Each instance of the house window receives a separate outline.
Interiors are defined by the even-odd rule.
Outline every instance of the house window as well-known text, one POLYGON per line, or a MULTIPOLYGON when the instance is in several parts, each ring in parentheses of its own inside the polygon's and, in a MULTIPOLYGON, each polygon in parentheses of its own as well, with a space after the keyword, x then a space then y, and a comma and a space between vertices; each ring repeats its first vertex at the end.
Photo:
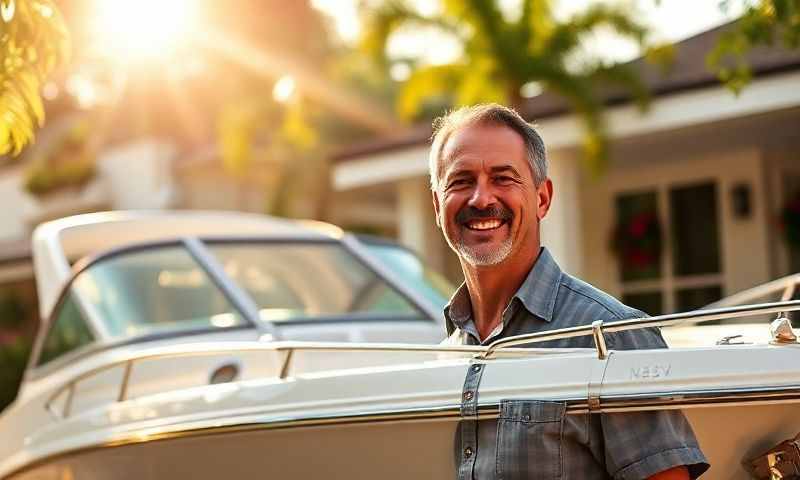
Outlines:
POLYGON ((722 281, 720 217, 717 185, 713 181, 686 185, 661 185, 648 190, 616 195, 615 203, 617 226, 614 240, 623 302, 653 315, 696 309, 719 299, 723 295, 722 281))
POLYGON ((669 189, 670 215, 670 224, 673 242, 672 257, 673 269, 676 275, 685 276, 720 272, 719 241, 716 186, 712 183, 669 189))

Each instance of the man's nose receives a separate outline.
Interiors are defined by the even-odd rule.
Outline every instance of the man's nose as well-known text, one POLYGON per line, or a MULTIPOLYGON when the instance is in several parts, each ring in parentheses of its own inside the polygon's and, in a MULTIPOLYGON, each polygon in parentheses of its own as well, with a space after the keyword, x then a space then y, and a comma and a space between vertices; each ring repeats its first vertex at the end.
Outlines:
POLYGON ((468 202, 469 206, 479 209, 484 209, 495 202, 495 198, 490 186, 482 182, 477 182, 468 202))

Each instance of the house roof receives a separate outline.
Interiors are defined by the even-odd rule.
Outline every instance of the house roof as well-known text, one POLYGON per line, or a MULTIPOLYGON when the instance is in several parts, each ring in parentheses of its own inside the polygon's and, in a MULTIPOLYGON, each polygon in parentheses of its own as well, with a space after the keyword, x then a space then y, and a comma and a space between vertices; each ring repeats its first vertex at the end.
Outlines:
MULTIPOLYGON (((651 95, 655 97, 720 84, 717 76, 706 67, 706 56, 716 44, 720 35, 734 27, 734 21, 691 37, 675 44, 674 59, 672 66, 667 72, 641 58, 631 61, 630 65, 639 72, 651 95)), ((397 136, 379 138, 375 140, 354 145, 338 152, 332 158, 333 162, 345 161, 376 153, 383 153, 408 147, 423 145, 429 142, 432 131, 430 125, 422 124, 413 127, 397 136)), ((754 77, 767 75, 800 69, 800 50, 790 50, 779 47, 758 46, 752 49, 746 56, 754 77)), ((533 121, 565 114, 570 111, 569 104, 561 97, 552 93, 544 93, 528 100, 520 113, 527 119, 533 121)), ((602 94, 607 105, 615 105, 630 102, 632 98, 629 92, 617 89, 608 91, 602 94)))

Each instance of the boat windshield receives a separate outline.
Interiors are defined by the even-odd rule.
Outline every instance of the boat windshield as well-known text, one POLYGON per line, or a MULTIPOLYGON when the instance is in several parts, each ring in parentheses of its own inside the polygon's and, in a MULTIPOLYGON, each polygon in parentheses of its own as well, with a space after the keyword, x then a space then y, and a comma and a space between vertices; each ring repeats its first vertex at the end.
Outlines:
POLYGON ((408 320, 430 320, 413 303, 361 262, 342 245, 331 242, 294 243, 249 241, 245 242, 208 243, 207 247, 222 265, 226 274, 248 293, 258 306, 261 320, 276 323, 302 322, 302 321, 399 319, 408 320))
POLYGON ((78 275, 72 285, 70 294, 77 300, 86 314, 100 320, 110 337, 130 337, 169 332, 230 327, 247 324, 219 288, 183 246, 154 247, 117 254, 94 263, 78 275))
MULTIPOLYGON (((258 309, 260 320, 277 324, 324 321, 391 320, 432 320, 411 301, 370 269, 341 244, 331 242, 247 241, 206 241, 205 247, 230 280, 251 297, 258 309)), ((182 244, 167 244, 119 252, 98 260, 77 275, 58 311, 67 311, 67 306, 77 307, 83 318, 93 318, 110 338, 130 338, 153 334, 211 330, 250 324, 231 301, 230 292, 221 284, 228 280, 215 281, 207 267, 196 259, 182 244)), ((423 280, 421 266, 399 256, 386 264, 400 273, 416 293, 427 296, 437 304, 445 302, 445 298, 423 280)))

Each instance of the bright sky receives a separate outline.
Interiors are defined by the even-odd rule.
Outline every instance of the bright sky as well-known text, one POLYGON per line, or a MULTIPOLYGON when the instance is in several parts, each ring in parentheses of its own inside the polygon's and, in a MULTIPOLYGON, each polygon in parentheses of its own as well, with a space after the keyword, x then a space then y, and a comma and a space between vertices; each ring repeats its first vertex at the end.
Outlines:
MULTIPOLYGON (((683 39, 733 19, 742 10, 733 8, 725 14, 719 8, 719 0, 610 0, 606 3, 621 3, 640 13, 646 22, 653 26, 655 40, 674 41, 683 39)), ((445 63, 460 55, 457 45, 431 31, 399 31, 392 39, 388 48, 389 55, 393 57, 421 57, 429 63, 445 63)), ((311 0, 315 7, 333 17, 337 32, 347 42, 355 41, 359 33, 358 0, 311 0)), ((637 56, 636 49, 631 45, 599 33, 597 40, 589 43, 613 59, 626 60, 637 56)), ((588 0, 561 0, 555 2, 558 16, 564 18, 583 9, 594 1, 588 0)), ((423 12, 435 11, 439 2, 435 0, 411 0, 423 12)), ((499 0, 505 12, 510 13, 519 8, 520 0, 499 0)))

